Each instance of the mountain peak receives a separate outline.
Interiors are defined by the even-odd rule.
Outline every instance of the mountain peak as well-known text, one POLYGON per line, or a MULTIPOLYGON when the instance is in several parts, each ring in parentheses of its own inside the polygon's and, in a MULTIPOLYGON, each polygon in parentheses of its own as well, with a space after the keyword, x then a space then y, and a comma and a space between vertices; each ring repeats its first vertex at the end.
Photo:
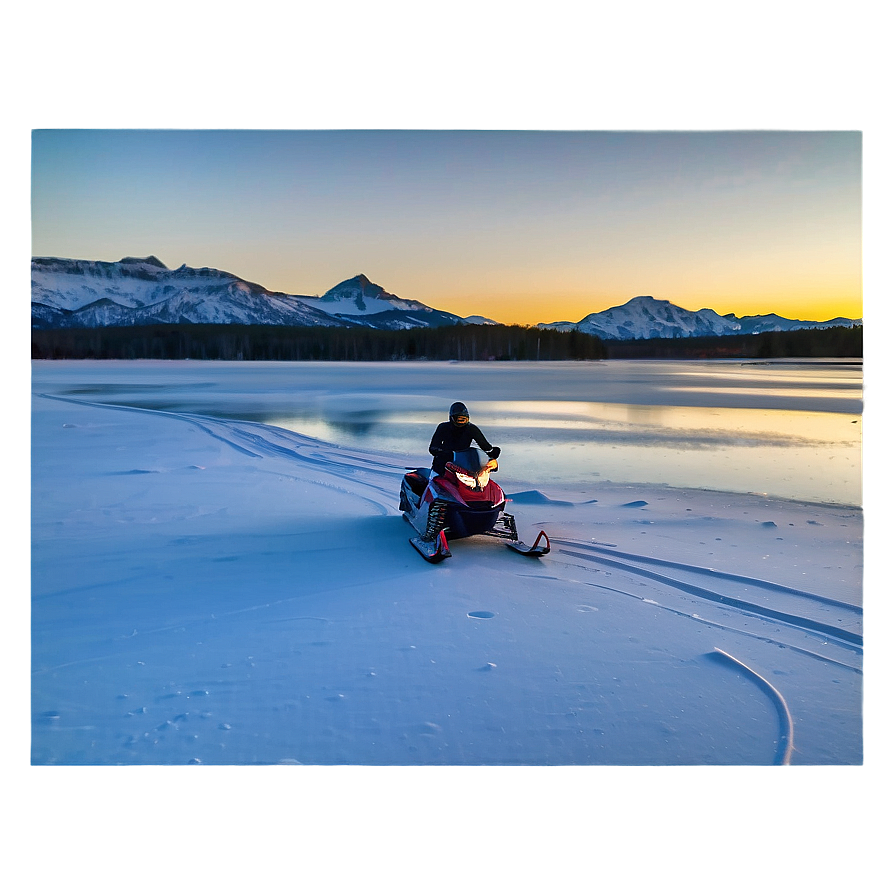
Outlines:
POLYGON ((374 292, 378 294, 386 292, 382 287, 372 281, 364 273, 360 273, 349 279, 343 282, 340 286, 351 285, 357 286, 367 293, 374 292))
POLYGON ((161 269, 168 270, 166 265, 154 255, 141 258, 128 256, 123 258, 119 261, 119 264, 146 264, 161 268, 161 269))
POLYGON ((341 282, 326 292, 320 299, 327 301, 337 301, 349 300, 357 304, 359 310, 363 310, 365 300, 381 299, 386 300, 397 298, 377 284, 373 282, 362 272, 350 278, 341 282))

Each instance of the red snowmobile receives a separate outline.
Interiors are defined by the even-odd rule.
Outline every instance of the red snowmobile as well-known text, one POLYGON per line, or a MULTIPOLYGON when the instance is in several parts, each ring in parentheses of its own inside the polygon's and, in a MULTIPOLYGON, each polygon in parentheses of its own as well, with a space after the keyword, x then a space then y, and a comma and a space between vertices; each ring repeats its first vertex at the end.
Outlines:
POLYGON ((409 468, 402 481, 399 508, 418 534, 408 540, 427 561, 436 563, 451 555, 447 541, 479 535, 502 539, 508 547, 527 556, 540 557, 550 552, 550 540, 542 530, 531 546, 520 541, 513 516, 505 512, 506 498, 500 486, 490 478, 498 468, 497 460, 489 459, 477 449, 471 448, 453 453, 453 460, 447 463, 444 474, 432 478, 428 468, 409 468))

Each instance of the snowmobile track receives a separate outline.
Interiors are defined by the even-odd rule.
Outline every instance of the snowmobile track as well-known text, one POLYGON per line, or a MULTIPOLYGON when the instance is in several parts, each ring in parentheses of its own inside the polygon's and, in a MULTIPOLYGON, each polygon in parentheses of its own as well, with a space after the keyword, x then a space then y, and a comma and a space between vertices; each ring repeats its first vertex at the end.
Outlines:
POLYGON ((711 568, 694 566, 680 562, 619 551, 604 545, 599 546, 588 543, 565 539, 553 539, 557 543, 572 546, 615 557, 699 574, 729 581, 759 586, 766 590, 773 591, 795 596, 802 596, 822 603, 852 611, 857 609, 854 604, 826 597, 813 593, 768 581, 738 574, 722 572, 711 568))
POLYGON ((578 549, 561 548, 558 553, 604 567, 611 567, 661 584, 689 595, 833 638, 859 650, 863 647, 862 625, 863 615, 861 608, 845 602, 759 579, 652 557, 631 554, 568 539, 554 539, 555 544, 564 544, 578 549), (791 610, 785 612, 767 604, 768 595, 784 593, 790 598, 791 610), (744 596, 736 596, 716 590, 719 582, 724 582, 740 590, 744 596), (673 569, 686 575, 674 577, 650 570, 649 566, 673 569), (705 587, 712 582, 716 588, 705 587))
POLYGON ((782 694, 766 679, 757 672, 735 657, 720 648, 715 648, 712 656, 726 661, 745 673, 754 680, 770 695, 778 710, 782 726, 782 731, 776 764, 781 765, 790 765, 793 750, 794 730, 793 719, 788 706, 782 694))

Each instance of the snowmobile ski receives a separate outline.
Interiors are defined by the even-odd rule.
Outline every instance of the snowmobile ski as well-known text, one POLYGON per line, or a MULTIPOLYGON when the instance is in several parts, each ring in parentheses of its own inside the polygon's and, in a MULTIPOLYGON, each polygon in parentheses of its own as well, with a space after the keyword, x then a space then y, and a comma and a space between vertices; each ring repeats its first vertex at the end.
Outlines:
POLYGON ((538 557, 546 555, 550 552, 550 541, 546 533, 542 529, 532 545, 528 545, 521 541, 510 541, 506 542, 507 547, 512 549, 517 552, 526 556, 538 557), (539 544, 543 540, 545 544, 539 544))
POLYGON ((443 529, 434 540, 426 540, 419 536, 409 538, 409 542, 429 563, 438 563, 451 555, 447 542, 445 531, 443 529))
POLYGON ((503 511, 491 529, 482 533, 483 535, 513 541, 519 541, 519 539, 514 516, 503 511))

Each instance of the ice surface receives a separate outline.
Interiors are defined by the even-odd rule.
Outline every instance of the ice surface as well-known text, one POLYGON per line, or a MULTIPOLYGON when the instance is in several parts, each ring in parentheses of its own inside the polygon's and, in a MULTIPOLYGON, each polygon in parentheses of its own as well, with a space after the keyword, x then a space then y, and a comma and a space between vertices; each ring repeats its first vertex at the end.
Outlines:
POLYGON ((452 543, 453 557, 434 569, 413 552, 396 503, 406 456, 335 447, 277 427, 180 412, 106 407, 59 393, 33 398, 32 661, 32 761, 36 764, 170 764, 451 765, 763 765, 775 763, 782 736, 778 708, 750 679, 713 661, 714 650, 723 650, 778 687, 795 719, 793 764, 862 763, 862 511, 724 493, 618 485, 538 489, 538 483, 505 482, 523 540, 548 530, 555 550, 541 561, 522 558, 485 538, 452 543))

